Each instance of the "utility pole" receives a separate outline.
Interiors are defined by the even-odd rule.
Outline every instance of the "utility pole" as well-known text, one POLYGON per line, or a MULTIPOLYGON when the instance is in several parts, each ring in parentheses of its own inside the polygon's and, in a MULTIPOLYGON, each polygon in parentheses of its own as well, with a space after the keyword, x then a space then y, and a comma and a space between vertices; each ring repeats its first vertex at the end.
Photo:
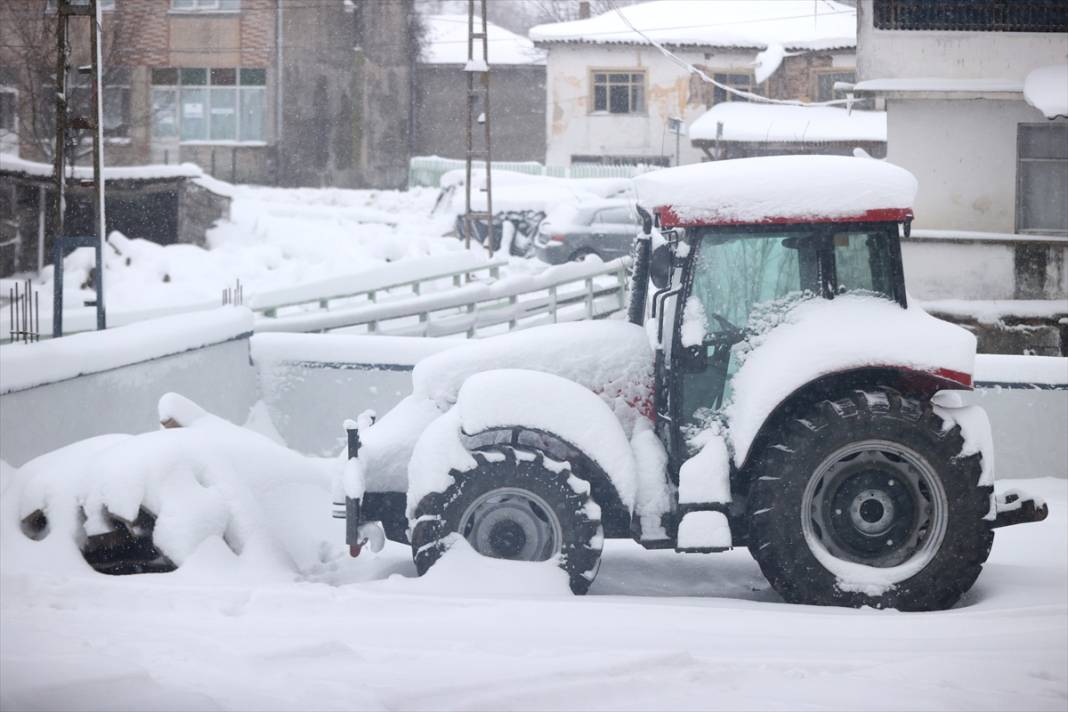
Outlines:
POLYGON ((491 258, 494 252, 493 241, 493 223, 491 165, 490 112, 490 79, 488 59, 488 39, 486 13, 486 0, 477 0, 480 7, 480 29, 476 30, 475 15, 475 0, 468 0, 468 59, 465 68, 467 79, 466 163, 464 228, 465 232, 465 248, 470 249, 471 236, 479 218, 485 219, 487 226, 486 248, 491 258), (472 211, 472 163, 479 157, 484 158, 486 207, 484 211, 472 211), (475 149, 474 140, 477 124, 481 124, 484 131, 484 149, 475 149), (476 39, 481 41, 481 58, 476 58, 475 53, 476 39))
POLYGON ((53 180, 56 197, 53 215, 53 258, 54 268, 53 337, 59 338, 63 332, 63 260, 65 247, 93 247, 95 251, 95 283, 96 299, 86 306, 96 306, 97 330, 106 329, 106 317, 103 287, 103 245, 106 238, 105 191, 102 167, 103 126, 102 105, 101 14, 98 0, 57 0, 57 54, 55 78, 56 97, 55 112, 56 136, 54 152, 53 180), (65 229, 67 143, 69 131, 91 130, 93 137, 93 179, 80 181, 81 186, 93 186, 95 236, 67 236, 65 229), (87 17, 90 21, 90 65, 77 67, 78 74, 90 74, 92 85, 89 116, 70 116, 68 77, 71 53, 69 23, 70 17, 87 17))

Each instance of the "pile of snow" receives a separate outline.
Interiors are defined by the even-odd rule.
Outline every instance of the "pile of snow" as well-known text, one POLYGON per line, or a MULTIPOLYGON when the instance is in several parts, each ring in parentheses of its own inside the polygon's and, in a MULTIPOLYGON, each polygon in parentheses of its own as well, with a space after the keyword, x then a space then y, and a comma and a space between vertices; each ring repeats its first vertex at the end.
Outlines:
POLYGON ((183 426, 137 435, 108 435, 81 441, 39 457, 5 478, 0 519, 5 565, 63 573, 89 569, 78 550, 83 537, 109 532, 108 514, 132 522, 143 507, 157 516, 152 540, 158 549, 186 573, 201 571, 215 577, 229 571, 251 580, 288 580, 319 567, 327 555, 339 556, 343 539, 329 515, 332 482, 339 470, 339 461, 308 458, 276 444, 271 439, 213 416, 177 394, 167 394, 160 400, 160 419, 179 422, 183 426), (40 509, 48 518, 47 534, 37 542, 19 532, 19 521, 40 509))
POLYGON ((1022 90, 1022 83, 1018 80, 995 78, 922 77, 900 77, 896 78, 879 78, 860 81, 854 85, 854 93, 904 93, 927 92, 958 94, 1019 94, 1022 90))
POLYGON ((905 169, 878 160, 833 156, 773 156, 720 161, 681 166, 643 174, 634 179, 639 204, 652 209, 669 208, 681 223, 711 222, 744 223, 780 220, 804 221, 860 217, 871 211, 911 211, 918 187, 916 179, 905 169))
POLYGON ((1038 68, 1030 72, 1025 79, 1023 89, 1024 97, 1027 103, 1041 111, 1047 118, 1051 119, 1061 116, 1068 116, 1068 64, 1061 64, 1038 68))
POLYGON ((0 348, 0 393, 7 393, 159 358, 249 335, 253 331, 252 313, 244 307, 224 307, 217 309, 154 319, 111 329, 76 334, 62 338, 27 344, 8 345, 0 348))
POLYGON ((813 3, 805 0, 659 0, 625 7, 586 19, 560 23, 538 25, 530 30, 529 36, 536 43, 649 44, 645 37, 631 29, 628 22, 649 38, 667 46, 691 46, 764 48, 774 43, 789 49, 823 50, 856 47, 856 8, 828 0, 813 3))
POLYGON ((974 371, 976 338, 964 329, 935 318, 918 308, 903 309, 896 303, 883 298, 845 294, 829 300, 815 298, 801 301, 792 306, 777 325, 766 331, 750 328, 751 336, 737 346, 741 364, 731 382, 732 396, 724 410, 730 425, 729 432, 735 463, 741 467, 762 424, 779 403, 798 388, 822 375, 844 369, 871 366, 902 366, 921 371, 944 369, 970 374, 974 371))
MULTIPOLYGON (((456 251, 462 247, 456 240, 440 238, 453 227, 449 217, 431 215, 437 191, 425 188, 402 191, 323 189, 287 189, 235 186, 229 220, 221 220, 206 233, 207 249, 187 244, 162 245, 113 231, 104 250, 106 299, 109 316, 121 320, 125 313, 166 308, 200 309, 207 303, 219 305, 221 292, 241 281, 246 301, 260 292, 372 270, 385 264, 456 251)), ((64 297, 66 305, 79 305, 95 296, 89 276, 95 260, 90 248, 80 248, 64 259, 64 297)), ((42 326, 52 308, 52 266, 47 264, 33 286, 39 292, 42 326)))
MULTIPOLYGON (((468 29, 468 18, 467 14, 445 15, 421 15, 420 19, 425 32, 420 54, 420 62, 427 64, 448 64, 463 65, 467 63, 468 29)), ((530 40, 487 21, 488 45, 488 61, 490 65, 545 65, 545 52, 535 48, 530 40)), ((476 40, 475 57, 481 57, 481 40, 476 40)), ((481 18, 475 17, 476 31, 481 31, 481 18)))
POLYGON ((734 142, 814 143, 848 141, 886 142, 886 113, 881 111, 851 111, 841 108, 774 105, 738 102, 719 103, 694 121, 688 130, 692 141, 711 141, 720 140, 734 142))

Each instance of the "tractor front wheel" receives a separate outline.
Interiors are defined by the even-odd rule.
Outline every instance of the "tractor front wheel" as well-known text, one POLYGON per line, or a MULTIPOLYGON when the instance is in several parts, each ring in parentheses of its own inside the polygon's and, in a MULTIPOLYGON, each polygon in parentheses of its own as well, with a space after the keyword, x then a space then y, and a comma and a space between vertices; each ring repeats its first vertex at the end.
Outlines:
POLYGON ((843 399, 822 402, 788 424, 779 438, 757 455, 748 501, 750 549, 770 583, 787 601, 823 605, 846 605, 909 610, 936 610, 950 607, 973 585, 989 553, 993 535, 984 516, 989 514, 991 487, 980 486, 981 454, 961 455, 964 443, 959 426, 948 428, 927 401, 901 395, 889 389, 871 389, 843 399))
POLYGON ((454 482, 445 492, 428 494, 418 505, 411 539, 414 559, 419 575, 423 574, 448 550, 448 538, 457 533, 464 537, 475 551, 486 557, 533 562, 555 560, 569 576, 571 590, 578 595, 586 593, 599 568, 603 537, 599 508, 591 498, 589 483, 574 476, 568 463, 550 458, 540 451, 501 446, 471 453, 479 466, 470 471, 451 471, 454 482))

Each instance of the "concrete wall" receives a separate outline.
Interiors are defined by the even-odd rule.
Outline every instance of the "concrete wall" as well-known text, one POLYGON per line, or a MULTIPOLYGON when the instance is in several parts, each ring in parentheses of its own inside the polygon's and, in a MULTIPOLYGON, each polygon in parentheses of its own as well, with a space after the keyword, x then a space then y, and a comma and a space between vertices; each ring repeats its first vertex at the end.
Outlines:
POLYGON ((258 398, 257 381, 249 360, 248 338, 222 343, 153 360, 6 394, 0 397, 0 457, 16 467, 43 453, 85 438, 111 433, 140 433, 158 429, 157 402, 163 394, 173 391, 190 398, 212 412, 239 424, 246 422, 250 409, 258 398))
MULTIPOLYGON (((412 356, 449 347, 442 339, 413 339, 407 356, 387 360, 378 344, 389 337, 346 337, 307 335, 265 335, 269 338, 297 336, 297 348, 287 348, 283 359, 268 354, 251 364, 249 340, 240 339, 96 374, 87 375, 0 396, 0 458, 17 467, 40 454, 87 437, 113 432, 144 433, 157 428, 157 401, 168 390, 185 395, 212 412, 241 425, 247 421, 251 407, 262 399, 274 426, 290 447, 309 454, 334 455, 344 448, 343 421, 371 407, 381 416, 410 392, 412 356), (345 363, 325 359, 319 341, 344 339, 345 363)), ((981 387, 971 399, 986 409, 993 425, 998 478, 1013 478, 1041 476, 1068 477, 1068 389, 981 387)))
POLYGON ((984 100, 960 101, 940 99, 887 99, 887 160, 911 171, 918 179, 920 188, 915 207, 915 228, 972 230, 1011 233, 1015 231, 1016 191, 1016 139, 1018 123, 1047 123, 1042 113, 1021 101, 984 100))
MULTIPOLYGON (((545 67, 534 65, 493 65, 490 75, 491 142, 494 160, 511 161, 544 161, 546 153, 545 94, 545 67)), ((466 106, 467 78, 460 65, 441 65, 421 64, 417 66, 415 82, 413 154, 423 156, 434 155, 463 160, 466 149, 466 106)))
POLYGON ((1068 52, 1068 35, 1058 33, 893 31, 874 29, 872 18, 872 0, 861 0, 858 4, 858 79, 934 77, 1016 79, 1022 80, 1030 70, 1043 65, 1063 63, 1068 52))

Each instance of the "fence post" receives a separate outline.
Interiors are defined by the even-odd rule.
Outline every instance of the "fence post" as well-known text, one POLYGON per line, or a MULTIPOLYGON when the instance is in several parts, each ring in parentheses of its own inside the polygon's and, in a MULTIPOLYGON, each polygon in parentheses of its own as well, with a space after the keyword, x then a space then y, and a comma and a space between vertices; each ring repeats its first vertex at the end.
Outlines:
POLYGON ((627 269, 622 263, 617 272, 619 295, 619 308, 623 310, 626 306, 626 283, 627 269))
POLYGON ((511 317, 508 323, 509 325, 509 332, 515 329, 517 325, 517 321, 516 317, 515 308, 517 304, 517 296, 513 294, 509 298, 509 306, 512 308, 511 317))
POLYGON ((467 304, 467 313, 472 315, 470 325, 467 331, 467 338, 474 338, 476 335, 476 324, 477 320, 476 309, 476 304, 474 302, 467 304))
POLYGON ((549 306, 551 313, 553 323, 557 323, 558 319, 557 306, 557 286, 555 284, 549 288, 549 306))
POLYGON ((593 316, 593 277, 587 277, 585 281, 586 291, 586 299, 585 299, 587 318, 592 320, 593 316))

